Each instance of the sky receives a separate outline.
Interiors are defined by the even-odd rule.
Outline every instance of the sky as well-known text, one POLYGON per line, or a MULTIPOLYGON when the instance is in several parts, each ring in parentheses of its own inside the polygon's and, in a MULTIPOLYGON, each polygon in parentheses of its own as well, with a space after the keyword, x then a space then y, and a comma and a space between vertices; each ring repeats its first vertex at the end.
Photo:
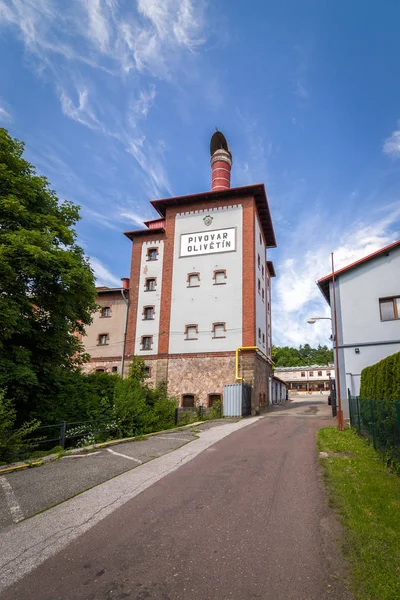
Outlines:
POLYGON ((77 226, 78 240, 89 257, 99 285, 119 286, 121 277, 129 275, 131 243, 121 232, 142 227, 142 221, 156 217, 148 200, 210 190, 209 140, 216 127, 225 134, 233 155, 232 186, 265 183, 278 246, 267 254, 278 274, 273 281, 273 341, 274 345, 329 344, 330 321, 307 324, 308 316, 328 316, 328 307, 314 281, 329 273, 331 251, 339 268, 400 238, 400 37, 398 33, 400 6, 397 0, 384 2, 308 0, 251 0, 67 0, 0 0, 0 124, 26 143, 26 156, 49 181, 61 199, 70 199, 81 207, 81 220, 77 226))

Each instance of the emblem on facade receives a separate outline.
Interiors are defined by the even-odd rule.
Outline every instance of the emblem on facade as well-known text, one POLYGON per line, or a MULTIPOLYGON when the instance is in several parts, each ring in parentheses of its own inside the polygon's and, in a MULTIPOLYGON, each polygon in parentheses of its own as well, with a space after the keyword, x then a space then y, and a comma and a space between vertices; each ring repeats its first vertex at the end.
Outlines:
POLYGON ((212 221, 213 221, 213 217, 209 215, 206 215, 203 219, 205 225, 207 226, 211 225, 212 221))

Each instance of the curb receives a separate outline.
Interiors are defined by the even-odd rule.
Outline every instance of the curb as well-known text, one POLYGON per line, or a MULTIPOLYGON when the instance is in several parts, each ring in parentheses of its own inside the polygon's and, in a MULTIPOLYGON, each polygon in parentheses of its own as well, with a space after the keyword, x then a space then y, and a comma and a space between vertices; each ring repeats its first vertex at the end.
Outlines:
MULTIPOLYGON (((59 454, 51 454, 40 458, 28 459, 30 462, 25 462, 13 463, 0 470, 0 476, 19 470, 41 466, 42 464, 58 460, 59 454)), ((72 455, 82 453, 98 448, 102 448, 123 443, 135 441, 139 436, 134 437, 122 438, 121 439, 95 444, 82 448, 78 448, 66 451, 64 455, 72 455)), ((183 430, 203 424, 208 421, 201 421, 165 430, 154 432, 147 434, 141 435, 140 439, 156 436, 160 434, 170 433, 170 432, 183 430)))

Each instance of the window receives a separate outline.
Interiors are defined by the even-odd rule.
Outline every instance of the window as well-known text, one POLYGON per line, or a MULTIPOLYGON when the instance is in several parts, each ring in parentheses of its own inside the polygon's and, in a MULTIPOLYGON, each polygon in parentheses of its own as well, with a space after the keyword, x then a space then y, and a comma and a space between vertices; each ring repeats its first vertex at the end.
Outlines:
POLYGON ((381 299, 379 300, 380 308, 380 313, 381 321, 386 321, 391 320, 400 319, 400 296, 395 297, 381 299))
POLYGON ((185 326, 185 330, 186 340, 195 340, 199 338, 197 336, 198 332, 198 325, 194 324, 190 324, 192 325, 187 325, 185 326))
POLYGON ((187 280, 188 286, 186 287, 197 287, 199 286, 200 278, 199 273, 190 273, 189 275, 188 273, 187 280))
POLYGON ((151 348, 152 346, 153 336, 143 336, 141 339, 142 348, 140 348, 144 351, 147 351, 153 349, 151 348))
POLYGON ((145 377, 147 378, 151 377, 151 367, 147 366, 145 366, 145 377))
POLYGON ((213 334, 213 338, 225 338, 226 336, 226 324, 224 323, 214 323, 212 328, 213 334))
POLYGON ((258 337, 261 341, 261 330, 262 329, 258 328, 258 337))
POLYGON ((214 285, 218 285, 225 284, 227 276, 226 275, 226 270, 216 270, 218 271, 214 271, 214 285))
POLYGON ((156 279, 154 278, 147 278, 145 281, 145 291, 154 291, 156 288, 156 279))
POLYGON ((305 372, 301 372, 301 377, 305 377, 305 372))
POLYGON ((156 248, 149 248, 147 251, 147 260, 157 260, 158 256, 158 249, 156 248))
POLYGON ((96 373, 100 373, 105 372, 105 369, 103 368, 96 368, 96 373))
POLYGON ((208 407, 212 407, 216 402, 220 402, 222 401, 222 397, 221 394, 209 394, 208 397, 208 407))
POLYGON ((108 338, 109 338, 108 334, 100 334, 98 337, 98 345, 107 345, 108 343, 108 338))
POLYGON ((265 334, 263 333, 262 336, 262 340, 264 346, 265 344, 265 334))
POLYGON ((331 372, 329 371, 327 371, 326 374, 329 378, 331 374, 331 372))
POLYGON ((110 317, 111 315, 111 308, 107 306, 108 307, 102 307, 101 312, 101 317, 110 317))
POLYGON ((264 290, 263 288, 262 290, 262 301, 264 302, 265 295, 264 290))
POLYGON ((112 373, 116 373, 118 372, 118 368, 117 366, 113 366, 112 369, 112 373))
POLYGON ((258 264, 258 268, 260 268, 261 261, 260 256, 258 253, 258 260, 257 258, 258 264))
POLYGON ((264 265, 262 265, 262 277, 264 280, 264 265))
POLYGON ((318 371, 318 376, 321 377, 322 375, 322 371, 318 371))
POLYGON ((259 236, 260 244, 262 244, 262 237, 260 232, 259 236))
POLYGON ((154 306, 145 306, 143 310, 143 319, 146 320, 153 320, 154 318, 154 306))
POLYGON ((314 374, 312 370, 310 373, 309 371, 309 376, 312 377, 314 376, 314 374))
POLYGON ((261 291, 261 283, 259 278, 258 280, 258 291, 259 295, 261 291))
POLYGON ((183 394, 182 397, 181 402, 181 406, 187 408, 191 408, 195 406, 195 398, 194 394, 183 394))

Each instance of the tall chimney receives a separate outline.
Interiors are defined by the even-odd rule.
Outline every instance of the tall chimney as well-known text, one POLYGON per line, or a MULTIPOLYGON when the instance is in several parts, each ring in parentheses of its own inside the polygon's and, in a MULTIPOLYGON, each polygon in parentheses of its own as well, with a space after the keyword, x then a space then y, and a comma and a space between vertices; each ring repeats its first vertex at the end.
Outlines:
POLYGON ((224 190, 230 188, 230 177, 232 162, 232 156, 227 142, 223 134, 217 130, 212 136, 210 145, 212 180, 212 191, 224 190))
POLYGON ((124 290, 129 290, 130 280, 129 278, 125 277, 123 278, 121 278, 122 284, 124 290))

